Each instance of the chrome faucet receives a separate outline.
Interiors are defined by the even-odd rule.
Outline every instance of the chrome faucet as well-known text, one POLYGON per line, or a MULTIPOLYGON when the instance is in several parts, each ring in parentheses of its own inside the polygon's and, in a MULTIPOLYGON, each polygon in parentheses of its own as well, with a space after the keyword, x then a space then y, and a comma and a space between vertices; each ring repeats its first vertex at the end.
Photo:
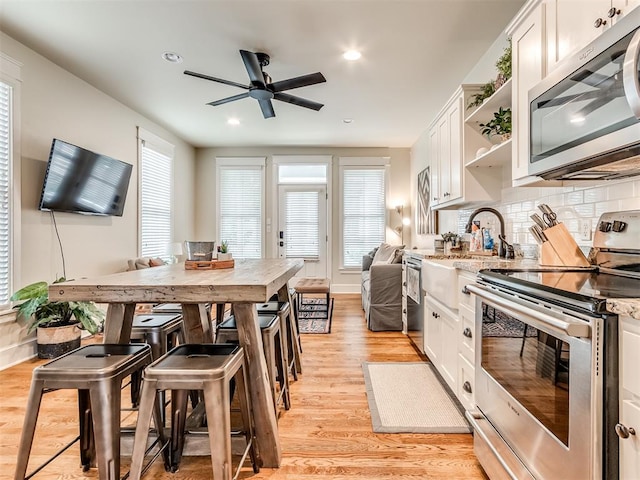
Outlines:
POLYGON ((498 218, 500 225, 500 231, 499 240, 500 240, 498 253, 500 258, 514 258, 514 250, 512 245, 506 242, 505 231, 505 224, 503 216, 495 209, 488 207, 481 207, 472 212, 466 225, 465 230, 466 233, 472 233, 472 228, 473 220, 479 213, 486 212, 492 213, 498 218))

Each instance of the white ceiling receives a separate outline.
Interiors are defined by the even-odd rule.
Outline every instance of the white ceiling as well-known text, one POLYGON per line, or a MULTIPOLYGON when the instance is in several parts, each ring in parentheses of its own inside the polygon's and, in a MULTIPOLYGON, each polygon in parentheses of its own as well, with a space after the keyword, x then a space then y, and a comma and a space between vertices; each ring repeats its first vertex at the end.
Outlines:
POLYGON ((195 146, 341 146, 410 147, 450 95, 523 4, 525 0, 211 0, 207 1, 171 0, 153 1, 133 0, 1 0, 0 5, 0 29, 82 79, 167 128, 195 146), (327 83, 302 88, 289 92, 326 105, 318 112, 274 100, 276 118, 264 119, 256 101, 248 98, 212 108, 205 103, 244 92, 237 88, 183 75, 186 69, 248 85, 249 81, 238 49, 267 52, 272 62, 265 70, 276 81, 319 71, 327 78, 327 83), (359 48, 363 59, 349 63, 340 56, 347 48, 359 48), (179 52, 185 62, 171 65, 160 57, 164 51, 179 52), (241 126, 226 125, 229 116, 241 119, 241 126), (353 118, 352 124, 342 123, 344 118, 353 118))

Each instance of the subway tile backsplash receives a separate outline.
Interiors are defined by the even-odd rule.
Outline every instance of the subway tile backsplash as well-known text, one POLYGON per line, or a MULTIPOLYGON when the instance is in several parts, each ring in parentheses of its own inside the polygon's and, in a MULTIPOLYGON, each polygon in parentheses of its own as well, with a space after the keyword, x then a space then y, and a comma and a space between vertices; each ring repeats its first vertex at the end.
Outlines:
MULTIPOLYGON (((597 225, 597 221, 603 212, 640 209, 640 179, 629 179, 597 185, 581 185, 562 187, 511 187, 503 189, 501 203, 488 205, 500 211, 504 218, 507 242, 520 244, 526 257, 537 257, 537 246, 528 229, 533 223, 529 216, 537 211, 537 204, 546 203, 558 213, 558 220, 565 224, 580 246, 587 251, 592 241, 580 237, 580 226, 586 222, 590 225, 591 237, 597 225)), ((475 219, 480 219, 483 227, 490 227, 496 240, 499 226, 496 217, 489 213, 482 213, 475 219)), ((458 233, 463 234, 466 223, 474 208, 458 210, 458 233)))

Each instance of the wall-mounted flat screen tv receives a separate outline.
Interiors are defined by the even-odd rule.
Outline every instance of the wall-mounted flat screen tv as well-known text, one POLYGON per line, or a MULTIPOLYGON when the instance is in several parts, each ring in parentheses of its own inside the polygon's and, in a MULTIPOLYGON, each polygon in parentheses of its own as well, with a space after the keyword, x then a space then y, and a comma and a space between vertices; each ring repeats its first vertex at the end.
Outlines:
POLYGON ((68 212, 92 215, 103 215, 122 216, 132 168, 130 164, 93 152, 55 138, 52 144, 44 180, 39 207, 39 210, 68 212))

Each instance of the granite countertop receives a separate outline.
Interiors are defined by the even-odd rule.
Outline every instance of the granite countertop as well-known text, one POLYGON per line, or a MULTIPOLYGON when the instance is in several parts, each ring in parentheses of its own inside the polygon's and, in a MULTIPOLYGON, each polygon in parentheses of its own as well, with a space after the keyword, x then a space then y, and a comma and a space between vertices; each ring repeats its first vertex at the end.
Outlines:
MULTIPOLYGON (((452 259, 459 258, 459 260, 453 262, 453 267, 462 270, 476 274, 481 270, 487 268, 499 268, 503 269, 516 268, 538 268, 543 269, 548 268, 539 265, 537 260, 533 259, 521 259, 509 260, 496 257, 479 258, 471 256, 462 257, 438 255, 428 255, 424 259, 443 259, 447 258, 452 259)), ((624 299, 607 299, 607 310, 612 313, 640 320, 640 298, 628 298, 624 299)), ((552 270, 555 267, 547 267, 552 270)))

